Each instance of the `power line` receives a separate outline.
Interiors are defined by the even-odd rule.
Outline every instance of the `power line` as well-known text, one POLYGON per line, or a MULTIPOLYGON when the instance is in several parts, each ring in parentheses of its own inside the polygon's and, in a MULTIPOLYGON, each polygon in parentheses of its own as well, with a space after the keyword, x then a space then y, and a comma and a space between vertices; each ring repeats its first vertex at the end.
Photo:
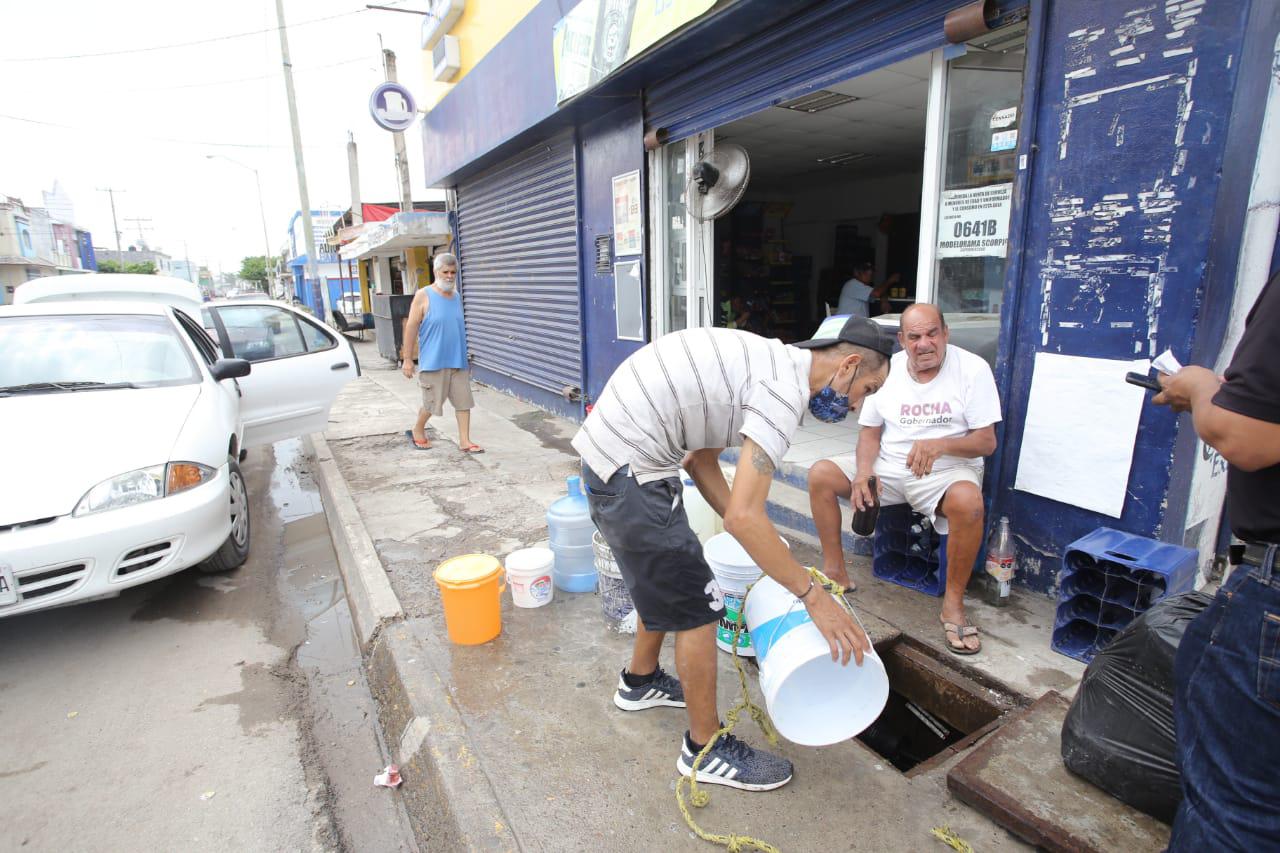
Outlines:
MULTIPOLYGON (((195 46, 237 39, 276 32, 280 29, 279 25, 258 30, 231 34, 204 39, 155 46, 89 53, 36 57, 0 57, 0 62, 10 63, 73 60, 145 53, 195 46)), ((369 9, 362 8, 338 14, 302 21, 292 24, 294 28, 364 13, 369 9)))
MULTIPOLYGON (((131 88, 122 91, 137 93, 167 91, 200 88, 204 88, 273 79, 279 76, 278 72, 269 74, 207 82, 155 87, 131 88)), ((295 69, 294 73, 305 73, 372 61, 367 57, 359 57, 329 64, 299 69, 295 69)))
MULTIPOLYGON (((260 149, 283 149, 290 146, 256 143, 243 143, 221 142, 141 136, 133 136, 129 138, 171 144, 216 147, 260 149)), ((4 114, 0 114, 1 119, 42 126, 93 133, 101 132, 101 128, 91 128, 44 121, 4 114)), ((319 148, 329 148, 329 146, 307 146, 319 148)))

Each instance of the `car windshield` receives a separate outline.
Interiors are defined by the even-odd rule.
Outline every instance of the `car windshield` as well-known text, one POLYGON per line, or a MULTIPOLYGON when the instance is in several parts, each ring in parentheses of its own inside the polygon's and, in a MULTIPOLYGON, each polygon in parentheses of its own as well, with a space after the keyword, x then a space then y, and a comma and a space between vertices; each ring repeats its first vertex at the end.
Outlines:
POLYGON ((8 396, 18 393, 49 393, 127 387, 151 387, 199 382, 196 365, 167 317, 151 315, 66 315, 0 317, 0 394, 8 396))

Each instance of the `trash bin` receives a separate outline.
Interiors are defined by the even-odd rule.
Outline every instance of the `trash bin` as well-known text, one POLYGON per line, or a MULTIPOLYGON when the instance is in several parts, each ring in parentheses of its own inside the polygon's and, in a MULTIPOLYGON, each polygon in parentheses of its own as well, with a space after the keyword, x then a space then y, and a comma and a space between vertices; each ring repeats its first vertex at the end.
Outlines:
POLYGON ((374 293, 371 298, 376 340, 379 353, 388 360, 397 361, 402 347, 404 322, 410 311, 413 295, 388 294, 374 293))

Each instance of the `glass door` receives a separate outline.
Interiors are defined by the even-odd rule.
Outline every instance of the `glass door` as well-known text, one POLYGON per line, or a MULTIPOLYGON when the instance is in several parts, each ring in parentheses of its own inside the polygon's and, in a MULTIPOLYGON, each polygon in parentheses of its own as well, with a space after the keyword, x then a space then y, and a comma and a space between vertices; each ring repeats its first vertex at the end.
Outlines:
POLYGON ((1023 119, 1021 104, 1025 58, 1026 22, 986 34, 948 52, 948 61, 938 51, 931 86, 927 134, 934 140, 935 161, 926 163, 921 240, 920 299, 935 302, 947 313, 999 315, 1003 293, 1014 182, 1018 170, 1017 149, 1023 119))
POLYGON ((935 300, 945 312, 999 314, 1003 292, 1014 181, 1017 170, 1017 143, 1022 122, 1021 105, 1025 59, 1025 25, 985 35, 981 43, 967 45, 966 53, 948 61, 945 135, 936 247, 935 300))
POLYGON ((713 316, 710 286, 714 270, 711 242, 712 222, 697 222, 687 211, 685 201, 693 166, 700 158, 710 153, 713 143, 713 132, 707 132, 665 146, 651 153, 650 172, 657 179, 651 180, 650 233, 654 235, 653 258, 653 280, 651 313, 653 337, 687 328, 712 325, 713 316))

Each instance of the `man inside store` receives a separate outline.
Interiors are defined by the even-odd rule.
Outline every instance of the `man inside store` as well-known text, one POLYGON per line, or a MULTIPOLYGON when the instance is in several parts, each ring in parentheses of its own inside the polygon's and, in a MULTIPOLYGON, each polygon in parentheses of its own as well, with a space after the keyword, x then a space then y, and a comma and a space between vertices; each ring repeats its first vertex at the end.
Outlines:
POLYGON ((983 459, 996 450, 995 424, 1003 418, 992 371, 984 359, 949 343, 949 332, 942 311, 932 304, 916 303, 902 314, 898 338, 904 350, 893 355, 888 379, 879 393, 865 402, 859 415, 860 430, 855 453, 819 461, 810 469, 808 484, 812 514, 821 544, 824 574, 845 586, 850 587, 841 540, 841 512, 837 498, 848 497, 855 510, 869 509, 878 501, 886 505, 906 503, 929 520, 939 534, 947 534, 947 578, 940 618, 945 646, 956 655, 974 655, 982 649, 978 628, 967 623, 963 595, 982 543, 984 519, 982 492, 983 459))
POLYGON ((874 265, 867 260, 856 264, 852 276, 842 286, 835 314, 866 317, 890 312, 890 307, 887 295, 890 289, 900 278, 897 272, 892 274, 879 286, 873 286, 874 272, 874 265))
POLYGON ((1171 375, 1159 375, 1163 389, 1151 402, 1189 413, 1195 433, 1227 461, 1226 510, 1233 534, 1245 543, 1242 554, 1232 554, 1235 566, 1208 608, 1186 628, 1174 664, 1174 718, 1177 756, 1183 794, 1173 825, 1169 851, 1275 849, 1280 834, 1280 695, 1280 363, 1275 354, 1275 331, 1280 325, 1280 276, 1279 272, 1267 282, 1246 319, 1246 327, 1223 378, 1203 367, 1188 366, 1171 375))
POLYGON ((484 452, 480 446, 472 442, 469 434, 470 410, 475 406, 470 386, 468 350, 461 298, 456 290, 457 260, 452 253, 440 253, 433 260, 435 283, 417 290, 406 321, 402 349, 403 374, 411 380, 416 374, 422 393, 422 402, 414 427, 405 433, 415 449, 427 450, 433 447, 425 432, 429 417, 442 415, 445 399, 454 407, 458 426, 459 449, 465 453, 476 454, 484 452))
MULTIPOLYGON (((676 769, 689 776, 696 757, 721 726, 716 703, 717 655, 715 631, 725 604, 682 504, 681 466, 758 567, 798 598, 829 645, 833 659, 861 661, 871 642, 847 611, 794 559, 766 514, 766 500, 776 471, 805 412, 834 423, 884 383, 893 339, 870 320, 853 318, 827 337, 789 345, 739 330, 702 328, 670 333, 636 352, 617 368, 572 443, 583 459, 583 477, 593 521, 611 549, 640 617, 630 663, 621 673, 613 702, 625 712, 665 706, 686 707, 689 727, 682 740, 676 769), (659 654, 667 631, 674 632, 677 680, 659 668, 659 654), (727 447, 742 447, 731 489, 720 468, 719 455, 727 447)), ((698 772, 697 781, 755 791, 778 789, 793 777, 791 761, 753 748, 730 734, 717 740, 698 772)))

